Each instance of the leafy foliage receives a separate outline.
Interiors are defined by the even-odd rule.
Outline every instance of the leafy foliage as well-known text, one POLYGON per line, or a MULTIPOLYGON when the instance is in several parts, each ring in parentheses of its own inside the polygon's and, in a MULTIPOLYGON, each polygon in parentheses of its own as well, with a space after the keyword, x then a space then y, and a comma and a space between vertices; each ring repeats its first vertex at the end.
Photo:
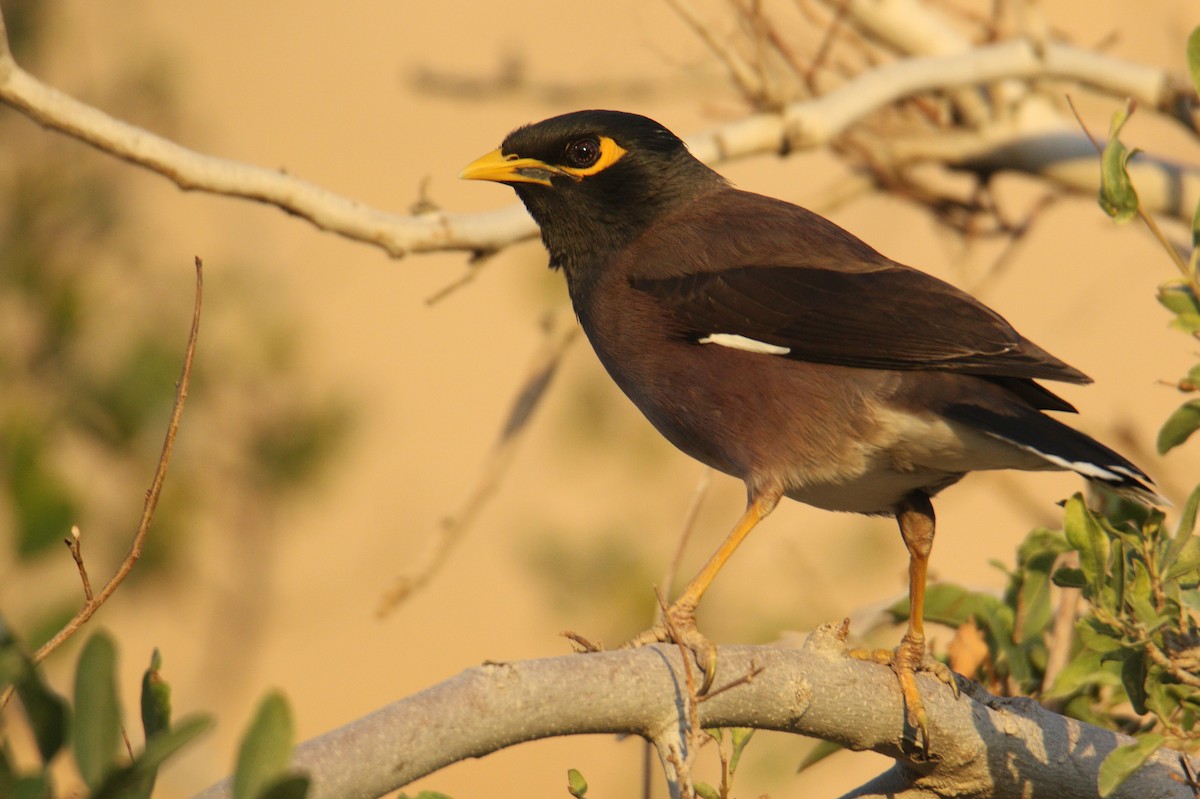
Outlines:
MULTIPOLYGON (((990 655, 976 675, 1000 692, 1035 696, 1079 719, 1134 735, 1136 740, 1109 753, 1101 767, 1097 787, 1100 796, 1109 796, 1162 746, 1190 752, 1200 748, 1200 543, 1195 533, 1200 492, 1198 485, 1184 504, 1172 530, 1163 511, 1106 494, 1095 510, 1078 494, 1065 503, 1062 530, 1034 529, 1022 544, 1002 598, 976 593, 951 584, 931 587, 925 616, 958 628, 972 623, 984 633, 990 655), (1062 668, 1051 667, 1051 650, 1067 654, 1062 668), (1054 621, 1065 618, 1073 623, 1065 629, 1054 621)), ((1180 273, 1159 287, 1158 300, 1173 316, 1170 327, 1200 339, 1200 205, 1193 218, 1191 256, 1185 261, 1140 206, 1126 166, 1135 153, 1120 142, 1120 134, 1133 106, 1115 114, 1101 160, 1100 207, 1119 223, 1140 217, 1161 242, 1180 273)), ((1186 442, 1200 427, 1200 400, 1190 399, 1170 415, 1158 433, 1157 449, 1164 454, 1186 442)), ((1200 31, 1198 27, 1188 40, 1189 71, 1200 92, 1200 31)), ((1181 393, 1200 391, 1200 362, 1176 383, 1181 393)))
POLYGON ((294 745, 294 727, 289 706, 282 694, 272 693, 263 699, 242 741, 233 778, 232 799, 283 799, 303 797, 307 791, 309 779, 290 770, 291 753, 294 745))
POLYGON ((123 727, 115 677, 117 652, 114 643, 106 633, 96 633, 85 643, 77 664, 75 679, 75 706, 73 714, 67 701, 50 690, 31 660, 0 623, 0 692, 13 687, 24 711, 24 722, 31 738, 37 742, 39 770, 27 773, 18 772, 7 747, 0 748, 0 796, 28 799, 46 799, 56 795, 50 764, 65 748, 69 737, 76 765, 92 799, 149 799, 159 767, 176 753, 212 727, 211 717, 194 715, 173 724, 170 717, 169 687, 160 675, 161 658, 156 651, 143 678, 142 706, 144 746, 140 752, 121 755, 123 727))
MULTIPOLYGON (((0 250, 5 254, 0 276, 0 431, 0 544, 26 562, 61 552, 61 541, 76 523, 89 541, 89 557, 100 563, 122 554, 123 536, 98 534, 132 519, 160 448, 179 373, 191 299, 190 252, 181 254, 178 272, 185 290, 154 288, 162 271, 125 232, 129 202, 100 161, 37 155, 38 148, 61 146, 11 114, 0 121, 0 130, 8 145, 0 156, 0 250), (160 289, 173 292, 169 299, 154 296, 160 289)), ((336 394, 315 394, 300 373, 296 342, 300 323, 269 289, 230 277, 214 283, 206 302, 208 319, 236 322, 237 334, 221 334, 234 324, 209 324, 193 374, 187 424, 135 579, 168 572, 198 520, 218 517, 217 529, 234 529, 245 514, 232 509, 254 507, 261 532, 269 532, 272 511, 320 477, 346 439, 353 417, 350 403, 336 394), (225 467, 215 471, 210 466, 217 457, 225 467)), ((139 103, 137 117, 160 129, 171 127, 171 87, 158 63, 127 69, 128 77, 111 88, 101 104, 117 112, 139 103)), ((19 39, 23 62, 36 69, 52 15, 41 1, 4 5, 10 36, 19 39)), ((49 598, 37 608, 43 618, 9 618, 34 645, 57 630, 59 603, 49 598)))

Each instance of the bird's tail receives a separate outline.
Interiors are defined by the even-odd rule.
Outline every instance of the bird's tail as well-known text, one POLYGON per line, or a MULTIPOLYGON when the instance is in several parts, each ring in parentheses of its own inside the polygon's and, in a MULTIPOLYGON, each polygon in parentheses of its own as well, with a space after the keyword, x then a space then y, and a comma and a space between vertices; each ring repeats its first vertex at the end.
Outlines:
POLYGON ((1057 468, 1073 471, 1118 493, 1151 505, 1170 505, 1168 501, 1156 492, 1154 483, 1144 471, 1116 452, 1083 433, 1033 409, 1009 415, 972 405, 957 405, 944 411, 947 417, 972 426, 984 433, 1039 456, 1057 468))

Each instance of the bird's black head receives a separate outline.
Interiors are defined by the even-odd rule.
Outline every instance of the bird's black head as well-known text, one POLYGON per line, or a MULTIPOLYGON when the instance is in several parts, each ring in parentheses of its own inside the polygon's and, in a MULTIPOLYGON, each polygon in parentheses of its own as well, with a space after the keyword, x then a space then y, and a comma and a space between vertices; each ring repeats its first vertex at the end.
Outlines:
POLYGON ((725 184, 724 179, 690 155, 681 139, 649 118, 624 112, 591 110, 569 113, 516 129, 506 137, 500 148, 471 163, 460 175, 463 179, 491 180, 512 185, 541 229, 543 240, 550 253, 552 267, 564 267, 570 279, 591 268, 597 268, 661 216, 676 207, 725 184))

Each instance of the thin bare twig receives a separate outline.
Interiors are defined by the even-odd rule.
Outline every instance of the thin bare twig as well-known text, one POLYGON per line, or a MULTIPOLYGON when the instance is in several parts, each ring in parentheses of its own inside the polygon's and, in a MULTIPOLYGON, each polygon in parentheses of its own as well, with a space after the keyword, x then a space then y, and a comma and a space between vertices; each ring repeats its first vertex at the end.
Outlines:
POLYGON ((667 0, 668 3, 705 43, 726 67, 732 79, 747 101, 757 106, 765 96, 765 89, 752 67, 705 22, 687 0, 667 0))
MULTIPOLYGON (((1063 198, 1064 194, 1060 189, 1052 188, 1044 193, 1022 220, 1014 225, 1010 225, 1000 220, 1009 237, 1003 248, 979 279, 975 281, 971 289, 975 294, 988 290, 992 284, 1006 272, 1021 244, 1033 229, 1035 225, 1052 206, 1063 198)), ((993 212, 999 221, 1000 217, 998 209, 993 206, 993 212)))
POLYGON ((734 688, 752 683, 754 679, 765 670, 765 667, 758 665, 752 658, 749 670, 733 680, 721 686, 710 691, 702 697, 698 698, 700 702, 708 701, 734 688))
POLYGON ((823 68, 842 29, 850 0, 843 0, 838 5, 809 67, 802 76, 806 85, 814 96, 820 92, 816 82, 816 73, 823 68))
POLYGON ((192 321, 186 348, 182 371, 161 452, 150 487, 147 492, 141 518, 127 554, 117 570, 97 595, 88 599, 77 613, 61 630, 33 654, 34 663, 42 661, 78 631, 112 595, 132 570, 140 557, 165 480, 189 387, 199 328, 203 288, 202 260, 195 257, 196 285, 192 321))
POLYGON ((791 70, 797 74, 801 74, 804 68, 783 35, 773 23, 770 17, 762 13, 761 7, 754 10, 746 7, 741 0, 732 0, 734 6, 738 13, 746 15, 756 13, 760 34, 765 42, 771 46, 786 63, 791 70))
POLYGON ((441 302, 461 289, 474 282, 484 267, 492 261, 498 250, 493 249, 474 253, 467 263, 465 272, 442 287, 426 298, 425 303, 427 307, 431 307, 441 302))
POLYGON ((387 615, 414 593, 424 587, 439 570, 456 544, 460 541, 497 490, 508 470, 519 443, 570 345, 577 337, 579 330, 566 312, 561 309, 547 316, 543 323, 544 338, 532 360, 525 380, 513 401, 502 431, 470 492, 457 513, 443 519, 417 566, 397 579, 391 589, 382 597, 376 612, 379 617, 387 615))
POLYGON ((76 564, 81 579, 85 600, 90 602, 93 598, 93 594, 88 573, 82 557, 81 546, 81 532, 78 525, 72 525, 70 536, 63 540, 76 564))
POLYGON ((1156 664, 1165 669, 1180 682, 1193 687, 1200 687, 1200 678, 1180 666, 1152 641, 1146 641, 1146 650, 1156 664))

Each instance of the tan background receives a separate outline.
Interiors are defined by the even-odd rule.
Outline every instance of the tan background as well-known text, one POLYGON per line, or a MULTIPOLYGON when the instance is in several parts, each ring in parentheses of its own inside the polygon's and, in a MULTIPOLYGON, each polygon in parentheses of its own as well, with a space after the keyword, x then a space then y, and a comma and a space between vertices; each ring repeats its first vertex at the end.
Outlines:
MULTIPOLYGON (((417 557, 440 518, 456 510, 482 463, 538 339, 536 318, 565 296, 536 242, 514 248, 492 262, 473 285, 431 309, 423 301, 466 269, 462 255, 421 256, 395 262, 374 249, 327 235, 267 207, 179 191, 159 177, 120 165, 111 171, 135 206, 140 240, 158 268, 154 292, 190 296, 192 255, 204 256, 212 298, 244 271, 301 314, 303 359, 314 388, 338 386, 363 403, 358 431, 331 478, 287 508, 272 550, 255 547, 256 529, 214 529, 189 545, 190 572, 170 585, 122 590, 97 619, 119 638, 127 703, 152 645, 164 651, 178 711, 212 710, 219 730, 166 773, 163 796, 188 794, 228 771, 235 741, 259 696, 270 687, 287 692, 304 739, 481 662, 564 654, 561 628, 619 637, 645 625, 639 618, 614 631, 587 599, 588 572, 571 575, 581 592, 574 603, 553 602, 529 562, 547 535, 586 542, 607 534, 643 546, 652 575, 664 568, 700 469, 660 440, 606 381, 587 346, 576 346, 495 502, 433 585, 384 622, 372 615, 381 593, 417 557), (612 407, 600 436, 579 433, 581 403, 598 398, 612 407), (230 574, 250 571, 259 589, 229 613, 230 574)), ((302 0, 259 2, 136 0, 119 5, 72 0, 56 16, 57 59, 40 77, 85 99, 138 60, 162 59, 177 91, 179 142, 206 153, 277 167, 375 206, 402 212, 428 176, 433 200, 452 211, 495 208, 515 201, 505 188, 455 181, 458 170, 516 125, 579 107, 614 106, 649 114, 683 135, 737 116, 741 105, 699 43, 664 4, 635 0, 598 3, 364 2, 339 6, 302 0), (470 77, 493 76, 508 53, 521 57, 531 87, 466 101, 416 91, 410 77, 420 67, 470 77), (566 97, 546 87, 583 87, 566 97)), ((1176 502, 1200 474, 1196 445, 1163 461, 1151 455, 1154 432, 1180 397, 1155 381, 1177 378, 1196 356, 1151 298, 1171 266, 1139 227, 1115 228, 1086 197, 1054 206, 983 297, 1031 338, 1096 378, 1095 387, 1061 389, 1083 412, 1080 427, 1122 448, 1156 475, 1176 502)), ((703 608, 701 622, 718 641, 761 641, 900 596, 904 585, 904 551, 891 522, 828 514, 790 504, 780 509, 730 565, 703 608)), ((1072 475, 972 476, 938 502, 941 535, 932 560, 935 575, 986 588, 1002 584, 989 559, 1011 560, 1014 544, 1032 524, 1054 520, 1054 502, 1081 487, 1072 475)), ((594 738, 531 744, 450 769, 414 785, 459 797, 564 795, 565 769, 581 768, 597 797, 631 796, 640 782, 639 742, 594 738)), ((892 257, 969 287, 999 252, 994 244, 965 252, 917 209, 887 198, 869 197, 839 208, 832 217, 892 257)), ((1197 19, 1193 0, 1138 3, 1134 30, 1124 0, 1045 3, 1053 25, 1089 45, 1119 30, 1110 53, 1179 69, 1184 38, 1197 19)), ((782 737, 752 745, 739 794, 837 795, 887 765, 873 755, 842 753, 801 780, 791 775, 807 744, 782 737)), ((737 185, 820 209, 848 174, 823 153, 787 159, 762 158, 721 167, 737 185)), ((684 570, 693 569, 738 515, 741 486, 721 476, 706 501, 684 570)), ((7 564, 0 574, 0 607, 21 607, 75 579, 67 558, 32 579, 7 564)), ((1196 151, 1142 114, 1128 130, 1127 139, 1195 162, 1196 151)), ((50 157, 94 161, 108 157, 47 132, 50 157)), ((1088 104, 1094 129, 1102 130, 1115 101, 1088 104)), ((1022 180, 1004 184, 1017 207, 1031 195, 1022 180)), ((61 686, 69 653, 52 670, 61 686)), ((712 3, 705 12, 720 20, 726 5, 712 3)))

